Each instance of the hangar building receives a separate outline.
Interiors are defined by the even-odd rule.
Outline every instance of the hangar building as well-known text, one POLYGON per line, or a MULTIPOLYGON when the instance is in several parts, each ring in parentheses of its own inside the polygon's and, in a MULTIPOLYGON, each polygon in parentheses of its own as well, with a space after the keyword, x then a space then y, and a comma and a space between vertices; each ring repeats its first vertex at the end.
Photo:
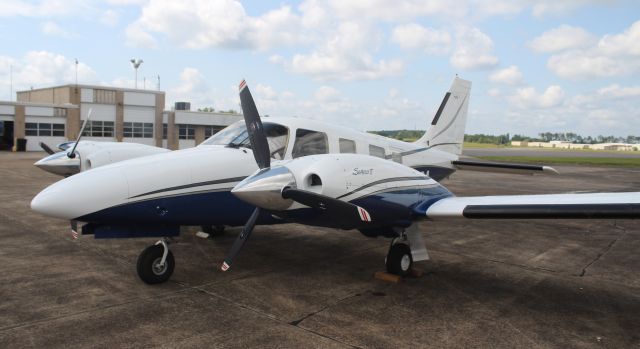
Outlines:
POLYGON ((88 140, 133 142, 174 149, 179 149, 192 147, 204 141, 207 137, 234 122, 242 119, 242 114, 232 113, 191 112, 189 103, 180 102, 170 111, 165 111, 165 91, 145 90, 74 84, 16 92, 17 102, 0 102, 0 150, 15 148, 19 139, 26 139, 26 151, 40 151, 39 142, 44 142, 51 146, 69 140, 76 139, 82 123, 87 117, 89 110, 93 110, 83 138, 88 140))

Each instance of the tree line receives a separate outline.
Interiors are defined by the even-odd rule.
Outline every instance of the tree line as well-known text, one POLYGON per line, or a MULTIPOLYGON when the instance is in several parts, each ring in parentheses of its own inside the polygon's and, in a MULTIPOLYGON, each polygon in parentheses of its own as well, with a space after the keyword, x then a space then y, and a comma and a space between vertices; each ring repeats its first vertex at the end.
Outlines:
MULTIPOLYGON (((511 137, 509 133, 500 135, 470 134, 465 134, 464 139, 465 142, 481 143, 502 145, 508 144, 512 141, 521 141, 540 142, 561 141, 583 144, 608 143, 621 143, 640 144, 640 136, 636 136, 630 135, 626 137, 606 136, 601 135, 595 136, 583 136, 572 132, 562 133, 543 132, 538 134, 538 137, 533 137, 515 134, 511 137)), ((418 139, 423 135, 425 131, 415 130, 384 130, 380 131, 368 131, 371 133, 380 135, 405 141, 414 141, 418 139)))

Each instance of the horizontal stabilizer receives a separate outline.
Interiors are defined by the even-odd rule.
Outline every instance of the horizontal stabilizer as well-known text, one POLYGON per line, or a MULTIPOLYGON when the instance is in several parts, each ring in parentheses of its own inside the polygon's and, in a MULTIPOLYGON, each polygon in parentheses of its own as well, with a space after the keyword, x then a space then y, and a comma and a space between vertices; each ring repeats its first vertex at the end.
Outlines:
POLYGON ((552 167, 539 165, 531 165, 508 163, 486 162, 460 160, 456 160, 451 163, 459 170, 468 170, 486 172, 503 173, 526 174, 530 175, 535 174, 543 174, 554 175, 559 173, 552 167))
POLYGON ((428 208, 424 214, 430 219, 454 219, 458 218, 477 219, 636 219, 640 218, 640 192, 631 192, 627 193, 605 193, 571 194, 525 195, 497 196, 469 197, 453 197, 445 198, 436 202, 428 208))

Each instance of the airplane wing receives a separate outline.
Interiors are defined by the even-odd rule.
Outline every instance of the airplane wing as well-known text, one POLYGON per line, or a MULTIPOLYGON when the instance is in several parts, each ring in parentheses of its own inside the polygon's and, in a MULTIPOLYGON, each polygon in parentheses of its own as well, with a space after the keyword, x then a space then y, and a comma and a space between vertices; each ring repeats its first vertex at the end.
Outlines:
POLYGON ((469 170, 485 172, 503 173, 526 174, 532 175, 533 174, 543 174, 554 175, 559 173, 552 167, 548 166, 506 163, 492 162, 486 162, 463 160, 456 160, 451 162, 458 170, 469 170))
POLYGON ((471 219, 636 219, 640 218, 640 192, 620 193, 559 194, 464 197, 450 197, 439 200, 427 208, 425 212, 413 212, 424 215, 431 220, 464 218, 471 219))

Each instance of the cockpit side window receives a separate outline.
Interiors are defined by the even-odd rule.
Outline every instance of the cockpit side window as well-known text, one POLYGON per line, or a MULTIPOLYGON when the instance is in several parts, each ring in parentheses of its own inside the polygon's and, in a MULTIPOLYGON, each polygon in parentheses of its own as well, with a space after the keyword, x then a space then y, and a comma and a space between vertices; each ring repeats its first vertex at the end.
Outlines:
MULTIPOLYGON (((245 122, 241 120, 220 131, 201 144, 204 145, 224 145, 234 147, 245 147, 250 148, 250 142, 246 128, 245 122)), ((268 122, 263 122, 263 128, 267 138, 271 157, 278 159, 283 159, 285 154, 289 131, 287 127, 279 124, 268 122)))
POLYGON ((273 158, 280 160, 284 159, 288 138, 289 132, 287 128, 281 125, 272 123, 263 123, 265 134, 266 132, 267 140, 269 145, 270 155, 273 158))
POLYGON ((328 154, 328 143, 326 133, 311 130, 301 129, 296 129, 296 137, 292 152, 292 157, 295 158, 309 155, 320 154, 328 154))

